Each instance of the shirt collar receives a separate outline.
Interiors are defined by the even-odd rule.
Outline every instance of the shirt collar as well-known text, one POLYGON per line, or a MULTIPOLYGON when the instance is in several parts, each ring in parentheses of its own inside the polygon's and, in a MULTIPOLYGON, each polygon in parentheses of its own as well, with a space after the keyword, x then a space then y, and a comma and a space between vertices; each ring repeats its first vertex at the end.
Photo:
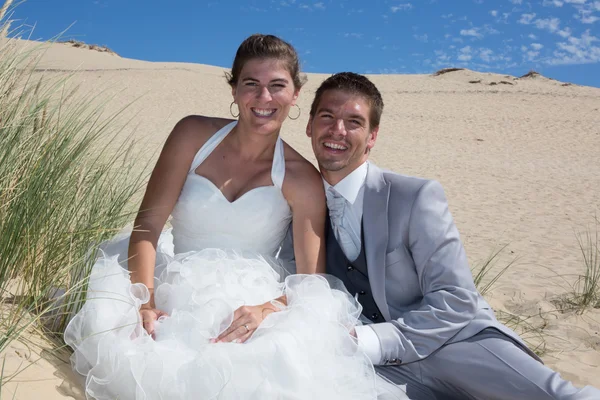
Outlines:
MULTIPOLYGON (((368 162, 366 161, 335 185, 332 187, 351 204, 354 204, 363 185, 366 179, 368 168, 368 162)), ((324 178, 323 181, 326 193, 331 186, 324 178)))

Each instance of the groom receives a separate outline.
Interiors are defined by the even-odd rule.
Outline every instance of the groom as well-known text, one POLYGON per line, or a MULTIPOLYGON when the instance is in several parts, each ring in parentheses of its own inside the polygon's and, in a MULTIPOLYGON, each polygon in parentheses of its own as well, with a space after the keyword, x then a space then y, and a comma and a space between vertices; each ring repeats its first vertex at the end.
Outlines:
POLYGON ((344 72, 332 76, 323 82, 317 91, 311 108, 307 131, 324 180, 330 217, 327 222, 327 272, 341 279, 352 295, 356 294, 363 307, 364 324, 355 328, 356 340, 389 386, 405 385, 410 399, 600 399, 600 391, 590 386, 579 390, 543 364, 515 333, 497 321, 491 308, 476 290, 461 241, 441 185, 437 182, 384 171, 366 160, 377 139, 383 104, 380 92, 365 76, 344 72))

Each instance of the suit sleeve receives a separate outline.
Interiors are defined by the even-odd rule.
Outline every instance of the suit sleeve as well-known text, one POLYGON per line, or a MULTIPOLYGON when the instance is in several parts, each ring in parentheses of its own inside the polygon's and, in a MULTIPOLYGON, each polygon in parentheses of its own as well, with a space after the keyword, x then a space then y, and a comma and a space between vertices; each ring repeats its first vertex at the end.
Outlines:
POLYGON ((417 272, 423 296, 418 308, 406 312, 401 319, 370 325, 379 338, 382 354, 381 364, 394 364, 407 363, 425 358, 438 349, 454 336, 474 318, 477 310, 478 295, 459 234, 448 208, 448 204, 441 185, 434 181, 428 181, 418 191, 412 206, 408 227, 408 244, 417 272))
POLYGON ((287 272, 292 273, 292 274, 296 273, 296 263, 293 242, 293 231, 291 223, 287 231, 286 235, 280 247, 276 256, 282 263, 287 272))

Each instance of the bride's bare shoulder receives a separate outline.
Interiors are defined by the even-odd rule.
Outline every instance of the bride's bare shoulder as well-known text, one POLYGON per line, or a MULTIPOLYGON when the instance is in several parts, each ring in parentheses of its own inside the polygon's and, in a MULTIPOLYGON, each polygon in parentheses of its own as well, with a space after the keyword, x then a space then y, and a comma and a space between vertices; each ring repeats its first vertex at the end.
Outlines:
POLYGON ((284 183, 284 190, 286 187, 301 188, 306 189, 307 193, 314 194, 320 194, 323 189, 323 185, 320 173, 314 165, 291 146, 284 142, 284 154, 286 169, 286 173, 284 183))
POLYGON ((199 115, 188 115, 179 120, 176 124, 169 136, 168 141, 186 142, 189 145, 202 146, 209 138, 226 125, 233 121, 232 119, 221 118, 199 115))

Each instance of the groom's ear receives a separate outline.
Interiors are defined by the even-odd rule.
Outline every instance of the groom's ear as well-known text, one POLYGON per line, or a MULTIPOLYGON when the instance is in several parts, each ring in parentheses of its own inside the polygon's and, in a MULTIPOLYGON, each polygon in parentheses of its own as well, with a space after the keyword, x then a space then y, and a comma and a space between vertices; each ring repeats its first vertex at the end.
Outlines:
POLYGON ((312 137, 312 116, 310 116, 308 121, 307 123, 306 130, 306 134, 308 137, 312 137))
POLYGON ((379 127, 372 129, 369 135, 369 137, 367 143, 367 148, 370 150, 374 147, 378 134, 379 127))

